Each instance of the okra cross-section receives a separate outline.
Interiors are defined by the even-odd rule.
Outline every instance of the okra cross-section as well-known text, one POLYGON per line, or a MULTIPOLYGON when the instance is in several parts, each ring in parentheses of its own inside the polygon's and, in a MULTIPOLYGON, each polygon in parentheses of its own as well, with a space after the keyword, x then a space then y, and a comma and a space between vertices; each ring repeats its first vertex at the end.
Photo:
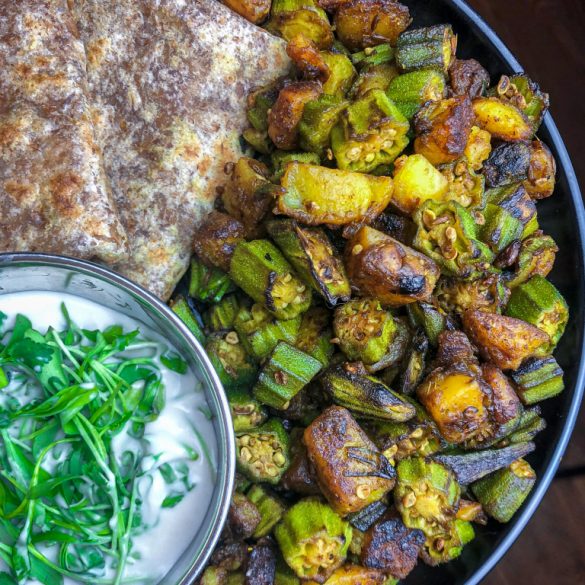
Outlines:
POLYGON ((276 419, 272 419, 260 427, 241 432, 236 434, 236 453, 238 470, 251 480, 276 484, 286 470, 290 462, 289 447, 289 438, 281 422, 276 419))
POLYGON ((320 370, 322 366, 318 360, 285 342, 279 342, 267 362, 263 367, 253 390, 254 396, 263 403, 278 409, 286 409, 292 399, 320 370))
POLYGON ((327 408, 305 431, 304 438, 309 458, 315 469, 319 485, 330 504, 339 514, 344 515, 361 510, 371 503, 382 498, 394 485, 395 472, 386 459, 380 452, 351 415, 347 409, 337 406, 327 408))
POLYGON ((282 254, 269 240, 254 240, 241 243, 236 247, 231 263, 230 274, 234 282, 256 301, 263 304, 276 318, 285 320, 292 319, 309 308, 311 300, 311 294, 306 285, 301 282, 293 272, 291 267, 282 254))

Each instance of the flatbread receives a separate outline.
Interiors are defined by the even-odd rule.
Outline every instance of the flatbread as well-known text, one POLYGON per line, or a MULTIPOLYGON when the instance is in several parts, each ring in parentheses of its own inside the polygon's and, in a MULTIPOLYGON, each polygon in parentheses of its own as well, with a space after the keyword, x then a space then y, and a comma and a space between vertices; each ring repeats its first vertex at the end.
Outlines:
POLYGON ((75 26, 65 0, 0 0, 0 251, 43 251, 113 262, 123 260, 127 255, 125 231, 118 219, 108 186, 100 150, 95 141, 85 79, 86 58, 83 45, 75 34, 75 26))
POLYGON ((247 125, 245 114, 246 98, 252 89, 266 84, 287 72, 289 67, 284 42, 246 21, 215 0, 69 0, 86 49, 88 80, 95 108, 94 119, 114 197, 130 243, 131 261, 116 264, 116 269, 166 300, 188 266, 196 226, 212 208, 215 197, 226 181, 225 165, 241 157, 240 134, 247 125))

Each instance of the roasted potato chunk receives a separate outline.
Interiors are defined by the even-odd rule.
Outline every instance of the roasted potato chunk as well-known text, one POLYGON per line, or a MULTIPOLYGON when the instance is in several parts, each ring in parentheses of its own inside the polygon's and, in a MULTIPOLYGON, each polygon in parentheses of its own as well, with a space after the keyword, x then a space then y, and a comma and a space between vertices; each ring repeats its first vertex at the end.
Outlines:
POLYGON ((255 530, 261 519, 260 513, 255 505, 243 494, 235 492, 232 497, 228 515, 229 527, 235 537, 245 539, 251 537, 255 530))
POLYGON ((268 114, 268 135, 276 146, 282 150, 291 150, 297 147, 298 139, 298 126, 302 118, 305 104, 310 101, 317 99, 322 93, 322 85, 315 81, 301 81, 292 83, 282 89, 277 99, 268 114))
POLYGON ((421 549, 425 541, 425 535, 421 530, 407 528, 398 514, 390 512, 368 529, 365 534, 360 555, 360 561, 364 566, 381 570, 398 579, 404 579, 412 570, 416 564, 421 549))
POLYGON ((381 232, 364 225, 347 244, 345 257, 348 274, 353 286, 357 288, 362 295, 377 298, 382 304, 393 307, 411 303, 429 298, 432 293, 440 273, 439 269, 431 259, 381 232))
POLYGON ((417 137, 414 143, 414 149, 416 153, 424 155, 430 162, 436 165, 455 161, 462 156, 466 147, 474 121, 474 115, 471 101, 468 96, 464 95, 429 103, 419 110, 414 119, 415 133, 417 137))
POLYGON ((483 130, 477 126, 472 127, 464 152, 464 155, 469 165, 473 170, 477 171, 482 168, 484 161, 488 159, 492 149, 491 144, 491 134, 485 130, 483 130))
POLYGON ((454 59, 451 64, 449 70, 449 82, 452 96, 457 96, 466 95, 472 98, 481 96, 488 87, 490 83, 490 75, 480 63, 474 59, 462 60, 458 59, 454 59))
POLYGON ((202 262, 207 266, 220 268, 226 272, 229 271, 231 258, 238 243, 244 239, 245 233, 244 226, 236 219, 226 214, 216 211, 212 211, 197 231, 194 242, 194 251, 202 262))
POLYGON ((302 75, 309 80, 317 80, 324 84, 329 79, 331 72, 328 66, 318 48, 312 41, 301 34, 292 38, 287 45, 286 52, 302 75))
POLYGON ((549 197, 553 194, 555 186, 556 164, 555 160, 549 148, 539 140, 536 140, 531 143, 530 152, 530 159, 528 169, 528 177, 523 184, 530 197, 537 200, 549 197))
POLYGON ((393 488, 395 481, 395 472, 388 462, 345 408, 333 406, 326 410, 305 430, 304 439, 309 458, 315 469, 319 486, 334 510, 343 516, 361 510, 371 503, 378 500, 393 488))
POLYGON ((434 363, 435 367, 448 367, 458 363, 473 364, 478 362, 475 356, 474 349, 468 337, 462 331, 454 330, 445 330, 439 334, 437 353, 434 363))
POLYGON ((511 104, 494 97, 490 98, 480 97, 473 100, 473 108, 479 126, 490 133, 493 137, 510 142, 522 141, 529 140, 532 136, 533 132, 533 128, 529 120, 518 108, 511 104))
POLYGON ((534 355, 545 344, 550 342, 549 336, 538 328, 522 320, 479 310, 468 310, 463 315, 462 319, 464 330, 477 347, 484 358, 503 370, 515 370, 520 366, 523 360, 534 355))
POLYGON ((486 363, 481 365, 482 376, 486 383, 490 386, 492 393, 492 400, 491 417, 495 424, 499 427, 515 419, 521 414, 522 408, 520 400, 510 381, 501 370, 491 363, 486 363))
POLYGON ((254 24, 258 24, 264 21, 269 16, 272 0, 221 0, 224 4, 243 17, 254 24))
POLYGON ((335 15, 334 22, 339 40, 351 51, 359 50, 386 42, 395 45, 399 35, 411 24, 410 12, 406 6, 392 0, 352 0, 341 4, 335 15))

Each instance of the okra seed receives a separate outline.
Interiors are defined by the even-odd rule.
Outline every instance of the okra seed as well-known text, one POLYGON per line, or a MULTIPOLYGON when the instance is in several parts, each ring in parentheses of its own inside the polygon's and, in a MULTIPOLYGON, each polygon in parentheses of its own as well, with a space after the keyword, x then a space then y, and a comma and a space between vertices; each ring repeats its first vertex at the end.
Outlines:
POLYGON ((356 494, 359 499, 367 499, 370 494, 371 491, 368 485, 361 485, 357 487, 356 494))
POLYGON ((374 153, 370 153, 365 157, 365 161, 369 163, 370 162, 371 162, 375 159, 375 155, 374 153))
POLYGON ((306 286, 305 285, 301 285, 296 288, 297 292, 302 293, 306 290, 306 286))
POLYGON ((239 343, 239 339, 238 334, 234 331, 232 331, 227 334, 225 338, 226 342, 232 345, 236 345, 239 343))
POLYGON ((402 503, 405 508, 410 508, 414 506, 416 502, 416 496, 414 492, 410 491, 409 493, 405 495, 402 499, 402 503))
POLYGON ((420 438, 422 437, 424 432, 422 428, 420 427, 418 427, 411 433, 411 437, 415 439, 420 438))
POLYGON ((383 143, 383 148, 387 150, 391 149, 393 147, 394 143, 394 141, 390 140, 388 140, 383 143))
POLYGON ((457 238, 457 234, 455 229, 451 226, 450 226, 446 228, 445 233, 446 238, 451 242, 454 242, 457 238))
POLYGON ((243 462, 247 462, 251 460, 252 456, 251 452, 248 448, 244 447, 240 450, 240 456, 243 462))
POLYGON ((430 210, 426 209, 423 213, 423 222, 427 228, 431 226, 436 218, 436 214, 430 210))
POLYGON ((454 170, 454 172, 457 177, 461 176, 465 174, 467 169, 466 163, 464 161, 460 161, 455 165, 454 170))
POLYGON ((297 295, 294 299, 293 304, 295 304, 297 305, 303 302, 303 298, 299 295, 297 295))
POLYGON ((351 161, 354 161, 360 158, 361 150, 359 147, 353 147, 347 151, 347 159, 351 161))
POLYGON ((510 80, 508 76, 504 75, 500 78, 500 80, 497 86, 497 90, 498 94, 502 95, 506 93, 510 87, 510 80))
POLYGON ((250 440, 250 436, 249 435, 245 435, 241 437, 240 436, 239 441, 241 445, 245 446, 249 445, 250 440))
POLYGON ((256 445, 256 441, 257 442, 255 438, 254 437, 250 437, 248 445, 252 446, 256 445))
POLYGON ((444 548, 445 544, 445 540, 442 538, 437 538, 434 544, 437 551, 442 551, 444 548))
POLYGON ((397 130, 391 128, 386 131, 386 135, 391 138, 395 137, 397 134, 397 130))
POLYGON ((283 467, 286 461, 286 459, 283 454, 282 452, 278 452, 273 455, 273 462, 279 467, 283 467))
POLYGON ((361 253, 363 249, 363 246, 359 244, 356 244, 352 249, 352 255, 357 255, 361 253))
POLYGON ((285 275, 283 279, 283 282, 286 283, 290 282, 292 279, 292 275, 289 273, 285 275))
POLYGON ((274 378, 277 383, 281 385, 285 385, 288 381, 288 377, 285 371, 277 370, 274 374, 274 378))

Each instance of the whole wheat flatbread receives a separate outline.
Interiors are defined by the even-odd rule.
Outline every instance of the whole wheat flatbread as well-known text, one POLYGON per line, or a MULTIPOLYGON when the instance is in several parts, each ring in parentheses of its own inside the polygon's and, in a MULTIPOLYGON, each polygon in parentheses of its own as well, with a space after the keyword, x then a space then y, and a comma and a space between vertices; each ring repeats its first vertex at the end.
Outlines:
POLYGON ((123 260, 127 255, 125 232, 117 217, 107 184, 100 150, 94 139, 85 75, 86 59, 83 45, 76 36, 75 26, 65 0, 0 0, 0 251, 43 251, 113 262, 123 260))
POLYGON ((167 299, 188 265, 195 230, 199 222, 211 209, 218 191, 226 180, 225 165, 241 156, 240 134, 247 125, 245 114, 247 96, 252 89, 266 84, 287 72, 289 65, 283 42, 243 19, 215 0, 69 0, 86 50, 89 86, 95 106, 94 119, 114 197, 129 239, 131 260, 114 266, 119 271, 148 288, 163 299, 167 299))

